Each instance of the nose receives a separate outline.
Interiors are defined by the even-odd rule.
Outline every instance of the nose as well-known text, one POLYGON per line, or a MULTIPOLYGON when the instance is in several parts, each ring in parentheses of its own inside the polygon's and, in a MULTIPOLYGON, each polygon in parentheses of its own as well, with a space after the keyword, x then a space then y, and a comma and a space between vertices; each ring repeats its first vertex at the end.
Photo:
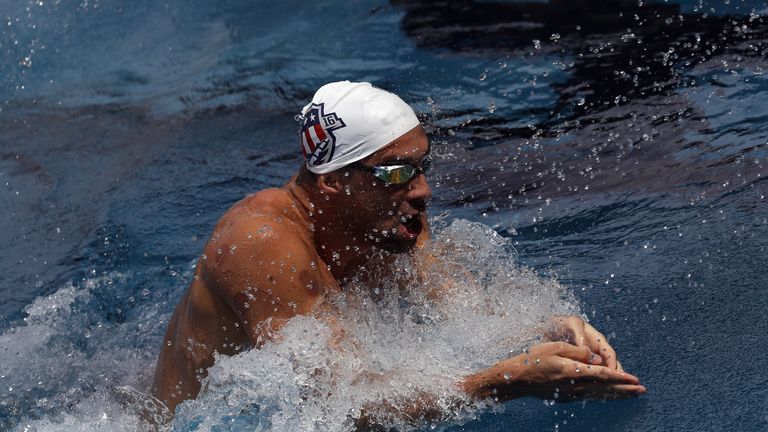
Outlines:
POLYGON ((426 210, 427 203, 431 200, 432 192, 424 173, 419 173, 409 184, 408 188, 407 199, 416 210, 421 211, 426 210))

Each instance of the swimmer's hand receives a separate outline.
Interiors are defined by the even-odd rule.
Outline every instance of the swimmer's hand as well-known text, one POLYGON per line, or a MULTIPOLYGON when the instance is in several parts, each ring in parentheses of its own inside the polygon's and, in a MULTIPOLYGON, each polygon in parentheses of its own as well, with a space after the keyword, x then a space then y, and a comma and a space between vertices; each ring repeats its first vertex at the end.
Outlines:
POLYGON ((601 365, 613 369, 624 371, 619 362, 615 351, 608 342, 606 337, 579 316, 557 316, 552 318, 546 336, 549 341, 564 341, 579 347, 587 347, 593 352, 599 354, 603 361, 601 365))
POLYGON ((634 375, 601 365, 604 359, 585 346, 580 347, 564 342, 551 342, 534 346, 526 353, 509 358, 477 373, 466 377, 460 385, 468 395, 479 399, 494 398, 503 401, 528 396, 565 401, 584 399, 619 399, 632 397, 645 393, 646 389, 634 375))

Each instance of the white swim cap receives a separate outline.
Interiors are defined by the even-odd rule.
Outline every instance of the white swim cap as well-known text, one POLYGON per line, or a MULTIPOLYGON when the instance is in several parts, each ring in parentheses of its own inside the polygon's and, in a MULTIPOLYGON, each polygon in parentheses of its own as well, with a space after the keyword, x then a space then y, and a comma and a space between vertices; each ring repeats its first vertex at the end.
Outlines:
POLYGON ((311 102, 303 108, 300 117, 299 141, 309 170, 317 174, 328 173, 367 157, 403 135, 420 124, 412 108, 396 95, 375 87, 366 82, 355 83, 348 81, 342 81, 327 84, 318 89, 311 102))

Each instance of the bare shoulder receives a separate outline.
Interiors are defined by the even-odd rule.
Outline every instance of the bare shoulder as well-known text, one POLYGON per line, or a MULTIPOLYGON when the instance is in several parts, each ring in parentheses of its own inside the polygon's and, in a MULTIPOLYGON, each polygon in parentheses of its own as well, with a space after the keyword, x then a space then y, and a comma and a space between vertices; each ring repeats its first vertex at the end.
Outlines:
POLYGON ((319 258, 312 242, 311 231, 306 220, 295 202, 287 192, 281 189, 269 189, 253 195, 236 204, 222 217, 205 249, 200 275, 207 286, 225 300, 244 322, 259 323, 272 319, 287 319, 297 314, 308 313, 322 293, 329 289, 337 289, 336 282, 319 258))
POLYGON ((317 254, 312 243, 311 234, 307 221, 302 219, 297 205, 286 191, 279 189, 268 189, 248 197, 234 205, 219 221, 205 249, 206 262, 204 268, 220 282, 232 279, 253 285, 263 285, 262 277, 275 277, 286 272, 284 267, 291 265, 298 270, 312 269, 317 254), (248 276, 258 276, 260 280, 248 280, 248 276))
POLYGON ((260 191, 245 198, 233 205, 220 219, 212 235, 212 239, 226 235, 232 232, 236 233, 252 227, 256 224, 262 224, 266 222, 274 222, 276 226, 282 226, 287 229, 295 230, 297 234, 307 234, 307 221, 301 217, 301 212, 298 204, 284 188, 274 188, 260 191))

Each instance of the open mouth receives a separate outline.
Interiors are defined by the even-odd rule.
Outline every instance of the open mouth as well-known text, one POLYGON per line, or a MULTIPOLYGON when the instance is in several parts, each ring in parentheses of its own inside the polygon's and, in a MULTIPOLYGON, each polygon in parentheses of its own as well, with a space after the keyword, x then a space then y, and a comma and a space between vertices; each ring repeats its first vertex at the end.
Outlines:
POLYGON ((422 222, 421 218, 418 214, 409 217, 404 220, 402 224, 405 228, 407 232, 410 236, 415 237, 421 232, 422 228, 422 222))

